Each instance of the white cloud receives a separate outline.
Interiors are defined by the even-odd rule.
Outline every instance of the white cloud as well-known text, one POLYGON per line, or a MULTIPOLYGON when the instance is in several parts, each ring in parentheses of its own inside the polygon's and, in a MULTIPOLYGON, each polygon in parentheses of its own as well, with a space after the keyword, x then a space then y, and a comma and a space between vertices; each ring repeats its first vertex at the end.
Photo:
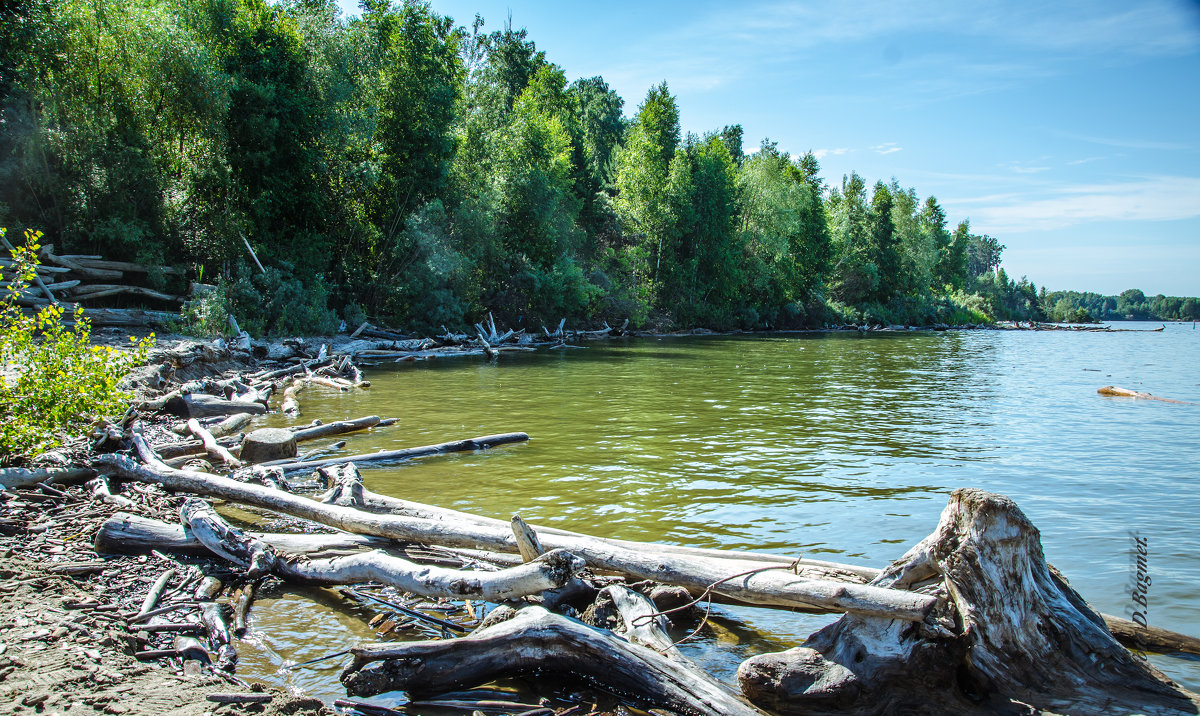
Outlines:
POLYGON ((1154 176, 1120 183, 1079 185, 1040 190, 1038 195, 1011 193, 972 198, 943 200, 943 204, 959 215, 970 216, 973 228, 994 235, 1053 230, 1088 223, 1114 221, 1169 221, 1200 217, 1200 177, 1174 176, 1154 176))
POLYGON ((849 148, 836 148, 832 149, 820 149, 812 150, 812 153, 815 158, 822 161, 826 156, 837 156, 845 154, 850 151, 849 148))
POLYGON ((879 154, 884 155, 890 154, 896 152, 902 151, 902 147, 897 146, 897 143, 893 142, 887 142, 882 144, 870 147, 871 150, 879 154))

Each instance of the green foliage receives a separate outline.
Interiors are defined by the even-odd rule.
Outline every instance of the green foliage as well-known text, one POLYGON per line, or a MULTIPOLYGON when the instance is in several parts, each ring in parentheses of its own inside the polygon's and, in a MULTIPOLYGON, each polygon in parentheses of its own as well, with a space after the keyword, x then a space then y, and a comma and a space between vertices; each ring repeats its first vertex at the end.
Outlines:
POLYGON ((242 267, 228 288, 228 299, 234 315, 243 329, 256 336, 326 335, 334 333, 338 325, 337 313, 327 307, 327 293, 320 279, 305 283, 285 268, 267 267, 265 273, 251 273, 249 268, 242 267))
POLYGON ((223 278, 211 292, 204 293, 184 303, 181 310, 181 317, 177 324, 170 326, 171 331, 201 337, 214 337, 228 335, 230 331, 229 317, 232 312, 228 284, 223 278))
MULTIPOLYGON (((366 314, 421 330, 468 326, 489 309, 513 321, 631 318, 636 325, 697 325, 755 328, 820 324, 831 316, 824 299, 864 319, 1049 315, 1055 307, 1028 284, 998 276, 1003 246, 993 237, 972 235, 965 220, 952 231, 941 205, 893 182, 870 184, 853 172, 827 195, 815 156, 790 157, 769 143, 747 155, 742 126, 734 123, 701 137, 682 135, 678 106, 665 81, 650 88, 631 120, 622 116, 623 100, 598 75, 570 83, 521 28, 485 32, 482 17, 462 28, 421 0, 364 0, 361 17, 346 18, 330 0, 14 0, 0 8, 0 222, 48 229, 64 253, 99 253, 109 258, 216 268, 220 292, 186 307, 185 328, 203 334, 222 332, 228 309, 256 334, 330 331, 336 309, 357 325, 366 314), (247 243, 268 268, 266 275, 252 269, 247 243), (977 291, 979 307, 949 298, 977 291)), ((1097 317, 1193 316, 1196 302, 1141 295, 1085 308, 1097 317)))
MULTIPOLYGON (((0 464, 10 464, 57 447, 73 434, 85 429, 101 417, 119 412, 131 396, 119 388, 119 381, 130 366, 142 361, 153 342, 153 335, 139 342, 133 340, 132 351, 90 345, 90 324, 82 308, 77 307, 67 326, 61 306, 48 306, 29 316, 16 304, 16 297, 28 288, 36 274, 39 232, 25 231, 26 244, 11 251, 14 266, 2 276, 10 283, 0 304, 0 464)), ((0 238, 6 231, 0 227, 0 238)))

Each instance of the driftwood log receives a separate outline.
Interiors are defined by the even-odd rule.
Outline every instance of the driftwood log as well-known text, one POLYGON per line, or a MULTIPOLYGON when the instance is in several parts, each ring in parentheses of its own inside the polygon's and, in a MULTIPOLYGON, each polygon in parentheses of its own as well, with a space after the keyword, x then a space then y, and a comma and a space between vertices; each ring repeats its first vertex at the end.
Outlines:
MULTIPOLYGON (((807 578, 796 573, 800 569, 753 563, 745 565, 733 560, 718 560, 633 550, 581 538, 556 537, 554 546, 542 540, 546 548, 561 547, 585 559, 591 568, 681 586, 700 594, 711 588, 726 597, 750 604, 824 611, 865 613, 905 621, 923 621, 937 603, 935 597, 901 590, 807 578)), ((325 504, 291 494, 214 475, 173 469, 159 462, 141 436, 132 439, 146 465, 137 464, 131 457, 116 454, 100 455, 96 463, 126 479, 160 484, 172 490, 212 496, 281 512, 356 533, 420 543, 515 552, 516 543, 509 526, 494 528, 477 524, 455 525, 440 521, 367 513, 352 508, 325 504)))
POLYGON ((1105 627, 1102 618, 1045 563, 1038 531, 1009 498, 967 488, 954 492, 935 532, 883 572, 872 585, 928 592, 942 603, 934 619, 920 625, 862 615, 848 614, 812 635, 800 648, 750 658, 739 667, 738 678, 744 693, 759 706, 782 714, 869 713, 1027 713, 1030 708, 1065 714, 1197 714, 1200 702, 1119 644, 1105 627))
POLYGON ((248 401, 233 401, 201 393, 174 396, 167 400, 163 409, 174 415, 186 418, 199 418, 231 415, 241 413, 259 415, 267 413, 266 407, 260 403, 248 401))
POLYGON ((202 499, 190 498, 181 508, 181 517, 184 524, 210 551, 247 569, 252 578, 271 571, 286 579, 321 584, 353 584, 374 581, 394 586, 406 592, 423 596, 502 602, 560 587, 585 567, 583 560, 562 550, 555 550, 526 565, 492 572, 455 570, 421 565, 375 550, 365 553, 322 559, 310 559, 303 557, 281 558, 268 544, 229 524, 202 499))
MULTIPOLYGON (((152 550, 193 555, 207 555, 212 553, 191 531, 178 524, 171 524, 129 513, 117 512, 102 524, 94 539, 94 550, 101 554, 149 554, 152 550)), ((327 534, 249 533, 252 538, 264 542, 282 556, 324 553, 356 552, 368 549, 382 549, 395 544, 390 540, 347 533, 327 534)))
POLYGON ((508 620, 479 629, 471 635, 458 639, 359 646, 352 649, 354 661, 341 677, 350 695, 367 696, 402 688, 412 694, 438 693, 523 673, 552 673, 582 678, 651 707, 665 707, 687 715, 764 716, 761 712, 709 677, 652 649, 628 642, 604 630, 592 628, 539 607, 527 607, 508 620))
POLYGON ((272 461, 264 464, 280 468, 286 471, 315 470, 325 466, 356 462, 372 462, 395 461, 438 454, 484 449, 506 444, 528 441, 529 437, 526 433, 516 432, 484 436, 430 445, 399 449, 320 460, 300 461, 272 461))

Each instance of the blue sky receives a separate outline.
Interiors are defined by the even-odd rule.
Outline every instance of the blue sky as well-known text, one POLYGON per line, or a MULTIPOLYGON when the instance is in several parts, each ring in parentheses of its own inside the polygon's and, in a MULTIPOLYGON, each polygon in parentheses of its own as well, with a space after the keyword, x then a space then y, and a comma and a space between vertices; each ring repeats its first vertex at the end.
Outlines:
MULTIPOLYGON (((853 169, 869 181, 896 179, 923 197, 936 195, 954 222, 969 217, 974 232, 991 234, 1005 244, 1004 267, 1015 277, 1027 275, 1040 286, 1114 293, 1136 286, 1149 294, 1200 295, 1200 2, 1177 0, 1058 2, 904 2, 900 0, 856 0, 852 3, 786 2, 501 2, 490 0, 432 0, 433 9, 467 26, 478 12, 489 30, 500 29, 509 16, 572 79, 600 74, 626 100, 626 114, 633 114, 650 86, 665 79, 678 100, 684 130, 702 133, 740 122, 750 149, 767 137, 792 154, 814 150, 831 185, 853 169)), ((357 0, 339 0, 346 11, 356 11, 357 0)))

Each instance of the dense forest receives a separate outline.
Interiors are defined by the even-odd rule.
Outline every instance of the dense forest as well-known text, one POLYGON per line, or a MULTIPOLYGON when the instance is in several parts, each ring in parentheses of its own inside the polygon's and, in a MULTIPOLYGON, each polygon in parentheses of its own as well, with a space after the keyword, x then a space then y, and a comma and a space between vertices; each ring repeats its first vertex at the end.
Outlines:
POLYGON ((486 30, 481 17, 465 28, 418 2, 363 0, 361 17, 346 19, 329 0, 9 0, 0 12, 0 222, 13 235, 32 227, 66 251, 186 268, 189 277, 220 284, 213 297, 255 333, 320 333, 367 317, 418 331, 468 325, 489 309, 515 326, 558 319, 631 321, 647 327, 787 328, 847 322, 927 324, 1034 318, 1197 317, 1196 300, 1122 295, 1114 301, 1085 294, 1052 293, 1009 277, 1000 265, 1004 247, 995 238, 973 234, 968 221, 951 222, 938 202, 894 181, 873 183, 853 173, 828 187, 813 154, 791 157, 769 141, 747 149, 740 125, 729 125, 701 136, 681 133, 678 105, 666 82, 650 88, 632 115, 600 76, 570 82, 521 29, 486 30), (255 269, 248 247, 257 252, 267 270, 255 269))

